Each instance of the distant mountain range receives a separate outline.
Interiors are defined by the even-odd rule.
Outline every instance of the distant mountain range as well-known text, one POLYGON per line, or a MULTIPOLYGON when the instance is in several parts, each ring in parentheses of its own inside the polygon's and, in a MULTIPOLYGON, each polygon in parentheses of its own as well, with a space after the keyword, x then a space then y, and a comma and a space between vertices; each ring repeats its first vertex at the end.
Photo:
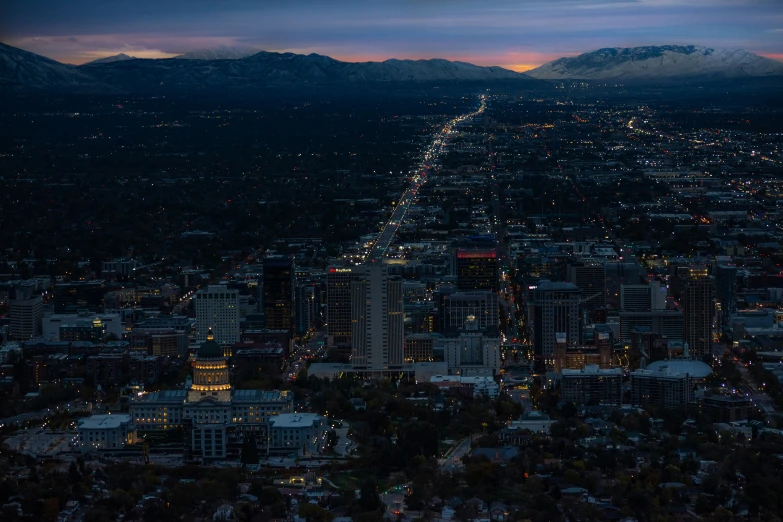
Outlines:
POLYGON ((35 54, 0 43, 0 89, 27 90, 53 87, 74 88, 91 86, 95 84, 96 80, 76 67, 63 64, 35 54))
POLYGON ((462 81, 531 80, 526 75, 498 67, 482 67, 462 62, 453 62, 441 59, 421 60, 389 60, 382 62, 344 62, 316 54, 304 55, 289 53, 260 52, 243 58, 229 58, 232 49, 222 49, 213 53, 204 51, 169 59, 140 59, 119 55, 78 66, 66 65, 44 57, 0 43, 0 87, 20 92, 63 88, 78 91, 106 90, 120 92, 128 92, 163 88, 188 90, 207 89, 253 89, 276 86, 290 86, 303 87, 330 84, 337 85, 384 82, 458 82, 462 81))
POLYGON ((677 46, 669 45, 626 48, 607 48, 585 53, 575 57, 558 59, 526 72, 530 76, 537 79, 556 80, 574 79, 587 80, 610 80, 640 82, 693 79, 728 79, 771 76, 783 76, 783 63, 738 49, 719 50, 697 46, 677 46))
POLYGON ((326 85, 344 86, 371 83, 473 82, 551 80, 606 80, 642 83, 694 79, 728 79, 783 76, 783 63, 740 50, 719 50, 695 46, 660 46, 602 49, 571 58, 561 58, 523 74, 498 67, 482 67, 467 63, 440 59, 420 60, 388 60, 381 62, 342 62, 323 55, 261 52, 246 56, 247 50, 227 47, 199 51, 168 59, 142 59, 122 54, 93 61, 80 66, 68 65, 0 43, 0 89, 21 92, 57 89, 84 92, 128 92, 158 90, 196 90, 259 89, 269 87, 318 87, 326 85))
POLYGON ((218 46, 218 47, 193 51, 174 57, 180 59, 216 60, 221 59, 239 59, 247 57, 257 53, 259 51, 245 48, 222 46, 218 46))
POLYGON ((98 59, 88 62, 82 65, 88 65, 106 63, 110 63, 120 61, 130 60, 137 59, 136 57, 127 55, 123 53, 115 55, 98 59))

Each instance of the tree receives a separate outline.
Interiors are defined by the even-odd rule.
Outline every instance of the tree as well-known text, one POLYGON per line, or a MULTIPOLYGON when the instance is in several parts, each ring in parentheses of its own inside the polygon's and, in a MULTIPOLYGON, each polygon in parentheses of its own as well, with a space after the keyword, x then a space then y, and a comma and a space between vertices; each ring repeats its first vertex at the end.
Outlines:
POLYGON ((307 522, 331 522, 335 516, 331 512, 315 504, 303 503, 299 505, 298 513, 299 517, 305 518, 307 522))
POLYGON ((377 486, 374 480, 370 479, 365 480, 360 489, 359 507, 365 512, 375 511, 379 510, 382 504, 379 494, 377 486))
POLYGON ((569 419, 576 417, 577 413, 577 408, 573 402, 566 402, 561 408, 561 413, 564 418, 569 419))
POLYGON ((424 422, 410 424, 401 430, 400 435, 400 445, 409 458, 421 455, 428 458, 435 456, 438 450, 438 435, 436 427, 429 423, 424 422))
POLYGON ((56 521, 60 511, 59 502, 59 498, 54 497, 44 500, 41 518, 42 522, 52 522, 56 521))
POLYGON ((71 462, 68 472, 69 472, 69 478, 72 483, 77 483, 82 480, 82 476, 77 467, 76 462, 71 462))

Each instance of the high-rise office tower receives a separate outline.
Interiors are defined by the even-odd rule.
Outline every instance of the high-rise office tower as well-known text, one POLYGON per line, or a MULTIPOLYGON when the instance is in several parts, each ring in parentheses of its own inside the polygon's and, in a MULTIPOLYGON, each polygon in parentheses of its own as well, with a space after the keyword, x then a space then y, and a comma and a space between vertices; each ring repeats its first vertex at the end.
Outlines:
POLYGON ((598 325, 595 334, 595 342, 599 358, 599 366, 602 368, 608 368, 612 366, 614 358, 614 341, 612 329, 605 325, 598 325))
POLYGON ((295 317, 296 321, 296 333, 303 334, 307 332, 316 325, 316 295, 317 287, 312 283, 309 282, 296 285, 296 293, 295 297, 296 309, 295 317))
POLYGON ((467 376, 493 376, 498 374, 500 369, 500 341, 497 329, 481 330, 475 317, 469 316, 465 322, 464 328, 460 330, 458 334, 444 337, 441 341, 444 351, 444 359, 447 364, 449 374, 467 376))
POLYGON ((718 265, 715 270, 716 294, 716 305, 720 307, 721 317, 724 323, 728 323, 728 317, 736 311, 736 302, 737 270, 736 266, 730 265, 718 265))
POLYGON ((59 314, 74 314, 81 310, 88 310, 95 313, 104 313, 104 299, 106 291, 104 281, 100 280, 98 281, 63 283, 57 284, 53 287, 53 295, 54 313, 59 314))
POLYGON ((441 323, 440 331, 445 332, 451 329, 458 329, 463 328, 469 316, 475 317, 479 329, 496 328, 499 324, 499 302, 497 293, 486 291, 476 291, 474 292, 457 292, 443 295, 439 307, 439 312, 441 323))
POLYGON ((365 272, 363 267, 332 266, 327 269, 327 283, 326 298, 327 308, 326 312, 327 318, 327 341, 329 346, 350 346, 352 325, 351 320, 351 284, 365 272))
POLYGON ((359 278, 351 283, 352 333, 351 337, 352 353, 352 363, 355 368, 371 370, 382 370, 402 366, 404 358, 404 330, 403 287, 401 279, 389 275, 386 266, 367 266, 362 268, 363 273, 359 278))
POLYGON ((528 304, 528 323, 532 330, 531 335, 535 356, 540 367, 553 367, 556 341, 557 334, 561 334, 562 340, 567 346, 576 345, 580 342, 581 291, 577 286, 571 283, 541 281, 538 286, 534 289, 532 301, 528 304))
POLYGON ((294 261, 292 256, 269 256, 263 260, 263 307, 266 329, 293 331, 294 327, 294 299, 295 295, 294 284, 294 261))
POLYGON ((681 260, 674 260, 669 262, 669 291, 671 295, 677 299, 682 298, 687 283, 690 270, 690 266, 686 260, 679 259, 681 260))
POLYGON ((568 281, 578 287, 582 291, 583 309, 591 310, 606 307, 606 271, 604 265, 600 263, 588 262, 581 261, 568 266, 568 281))
POLYGON ((678 310, 654 310, 652 311, 633 312, 623 311, 619 312, 619 320, 620 340, 626 343, 631 342, 633 330, 637 328, 647 328, 654 333, 664 335, 670 340, 684 340, 684 314, 678 310))
POLYGON ((404 343, 404 363, 425 362, 430 362, 434 360, 434 348, 436 337, 435 335, 424 333, 406 335, 404 343))
POLYGON ((621 311, 632 312, 643 312, 657 310, 662 310, 666 308, 666 287, 661 285, 659 281, 653 281, 649 284, 621 285, 621 294, 620 307, 621 311))
POLYGON ((208 332, 211 328, 214 335, 214 340, 221 345, 230 345, 240 341, 239 307, 239 292, 235 289, 230 289, 223 285, 211 285, 206 288, 198 291, 194 296, 198 333, 197 340, 201 342, 206 341, 208 332))
POLYGON ((709 275, 706 266, 690 268, 685 289, 684 301, 685 311, 685 340, 688 344, 691 352, 699 359, 703 359, 711 355, 712 339, 712 323, 714 312, 715 278, 709 275))
POLYGON ((27 340, 41 335, 42 330, 43 305, 41 296, 36 298, 15 300, 11 301, 10 310, 11 323, 10 330, 12 335, 15 340, 27 340))
POLYGON ((606 276, 607 307, 614 309, 620 308, 620 294, 622 285, 639 285, 642 281, 642 268, 638 262, 618 261, 620 262, 608 262, 604 264, 606 276))
POLYGON ((492 249, 467 249, 459 248, 456 253, 456 264, 457 286, 458 290, 484 290, 497 292, 499 289, 499 261, 496 250, 492 249))

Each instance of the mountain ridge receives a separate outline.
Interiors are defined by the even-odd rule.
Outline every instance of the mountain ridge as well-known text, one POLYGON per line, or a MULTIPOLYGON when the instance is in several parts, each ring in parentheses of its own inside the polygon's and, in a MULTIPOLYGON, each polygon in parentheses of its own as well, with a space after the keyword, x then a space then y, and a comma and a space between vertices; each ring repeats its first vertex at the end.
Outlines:
POLYGON ((739 49, 717 49, 692 45, 684 46, 672 45, 654 46, 603 48, 576 56, 560 58, 526 72, 533 78, 544 80, 607 80, 640 81, 672 80, 694 78, 711 78, 730 79, 766 76, 783 76, 783 63, 739 49))
POLYGON ((112 62, 129 60, 138 59, 137 57, 128 55, 124 53, 120 53, 118 54, 101 58, 84 63, 76 67, 106 63, 112 63, 112 62))
POLYGON ((98 82, 75 66, 61 63, 33 53, 4 44, 0 41, 0 89, 19 90, 19 86, 29 87, 25 90, 35 90, 44 89, 54 86, 67 89, 80 89, 100 86, 98 82))
POLYGON ((184 53, 173 58, 179 59, 204 60, 227 59, 239 59, 247 57, 257 53, 258 51, 247 48, 223 46, 217 46, 219 47, 201 49, 184 53))
POLYGON ((325 56, 314 54, 307 55, 261 51, 246 57, 235 59, 184 59, 178 58, 152 59, 137 58, 95 61, 79 66, 66 65, 47 58, 2 44, 0 48, 0 83, 4 88, 22 92, 52 89, 64 86, 79 86, 86 89, 100 89, 106 87, 125 92, 166 88, 195 90, 202 89, 250 89, 286 86, 314 86, 324 84, 342 85, 359 83, 492 81, 499 80, 531 80, 526 75, 498 67, 483 67, 471 64, 440 59, 422 60, 387 60, 383 62, 344 62, 325 56))

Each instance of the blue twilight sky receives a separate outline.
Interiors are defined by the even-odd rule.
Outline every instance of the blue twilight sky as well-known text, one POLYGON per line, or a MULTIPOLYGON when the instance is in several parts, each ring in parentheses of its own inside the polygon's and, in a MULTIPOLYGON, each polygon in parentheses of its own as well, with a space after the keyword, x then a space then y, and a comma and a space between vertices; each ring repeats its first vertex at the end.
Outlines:
POLYGON ((314 52, 349 61, 439 57, 523 70, 561 56, 576 54, 603 47, 669 44, 694 44, 720 48, 739 48, 783 60, 783 0, 339 0, 1 0, 0 5, 0 41, 65 62, 79 63, 121 52, 139 57, 167 57, 193 50, 221 46, 306 53, 314 52))

